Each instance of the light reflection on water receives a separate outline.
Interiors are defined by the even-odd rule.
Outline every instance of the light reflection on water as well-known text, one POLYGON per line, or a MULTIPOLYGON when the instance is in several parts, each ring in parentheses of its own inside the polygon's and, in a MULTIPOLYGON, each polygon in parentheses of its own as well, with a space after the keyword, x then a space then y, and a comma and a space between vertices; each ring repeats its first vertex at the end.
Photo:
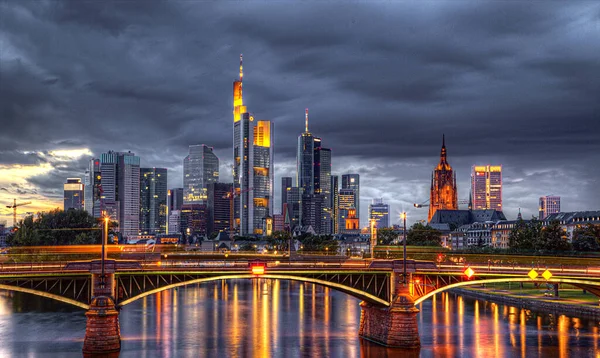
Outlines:
MULTIPOLYGON (((272 357, 395 357, 399 356, 430 357, 599 357, 599 321, 536 313, 512 307, 446 294, 439 295, 421 304, 418 318, 422 347, 420 351, 403 351, 385 348, 357 338, 360 315, 359 301, 345 294, 311 284, 297 282, 261 279, 222 281, 165 291, 129 304, 121 311, 122 357, 272 357)), ((45 356, 80 357, 86 318, 80 309, 38 297, 17 293, 0 292, 0 357, 40 357, 45 356)))

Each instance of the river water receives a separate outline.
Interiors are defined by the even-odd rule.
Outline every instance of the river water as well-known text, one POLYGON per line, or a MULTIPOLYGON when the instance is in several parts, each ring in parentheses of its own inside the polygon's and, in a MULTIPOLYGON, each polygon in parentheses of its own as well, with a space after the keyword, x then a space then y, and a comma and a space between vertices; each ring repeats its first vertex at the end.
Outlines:
MULTIPOLYGON (((343 293, 306 283, 262 279, 258 280, 238 280, 209 283, 166 291, 136 301, 124 307, 120 315, 122 342, 121 357, 396 357, 400 356, 427 357, 600 357, 600 322, 591 320, 537 313, 508 306, 447 294, 441 294, 421 304, 418 318, 422 347, 419 351, 404 351, 384 348, 357 338, 360 315, 359 301, 343 293)), ((36 296, 0 291, 0 357, 81 357, 85 322, 84 312, 78 308, 36 296)))

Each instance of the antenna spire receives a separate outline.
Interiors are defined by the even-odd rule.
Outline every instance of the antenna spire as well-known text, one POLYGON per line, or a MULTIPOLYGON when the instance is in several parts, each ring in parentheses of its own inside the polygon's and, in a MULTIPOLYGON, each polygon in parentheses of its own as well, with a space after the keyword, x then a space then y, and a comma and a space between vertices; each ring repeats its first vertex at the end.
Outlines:
POLYGON ((243 80, 243 56, 244 55, 240 54, 240 63, 239 74, 240 82, 244 81, 243 80))
POLYGON ((305 132, 308 133, 308 108, 306 108, 305 111, 305 132))

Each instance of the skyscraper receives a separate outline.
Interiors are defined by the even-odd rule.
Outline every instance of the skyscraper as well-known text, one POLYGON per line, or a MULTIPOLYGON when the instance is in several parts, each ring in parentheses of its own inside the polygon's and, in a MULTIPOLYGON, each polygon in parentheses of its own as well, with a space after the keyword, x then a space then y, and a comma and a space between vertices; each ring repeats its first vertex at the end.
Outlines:
POLYGON ((434 170, 432 174, 430 193, 430 202, 428 218, 428 222, 429 222, 437 210, 443 209, 450 210, 457 210, 458 206, 456 178, 452 168, 447 161, 447 154, 445 144, 445 136, 443 136, 443 141, 440 158, 440 161, 434 170))
POLYGON ((342 176, 342 184, 341 189, 353 190, 354 194, 354 207, 356 210, 356 217, 359 221, 360 226, 360 179, 359 174, 346 174, 342 176))
POLYGON ((102 191, 100 203, 100 211, 106 211, 111 220, 118 222, 118 229, 122 234, 125 237, 138 235, 139 227, 140 201, 140 158, 133 153, 129 152, 126 153, 109 151, 101 154, 100 164, 101 168, 101 185, 102 191))
POLYGON ((299 135, 298 139, 297 156, 297 181, 302 193, 302 209, 301 220, 303 225, 310 225, 306 222, 310 221, 313 228, 319 234, 329 234, 332 232, 331 223, 331 209, 330 205, 331 189, 331 150, 327 148, 322 147, 321 139, 313 136, 309 131, 308 126, 308 108, 305 111, 305 131, 299 135), (306 212, 306 210, 318 210, 318 212, 306 212), (304 203, 304 201, 315 201, 312 203, 304 203))
POLYGON ((80 178, 68 178, 66 183, 64 185, 64 210, 73 209, 79 210, 83 209, 84 201, 84 184, 82 184, 80 178))
POLYGON ((548 216, 552 214, 559 213, 560 211, 560 196, 544 196, 539 198, 539 220, 544 220, 548 216))
POLYGON ((283 213, 285 204, 288 202, 288 193, 291 189, 293 185, 292 182, 292 177, 282 177, 281 190, 281 213, 283 213))
POLYGON ((208 210, 207 233, 209 234, 217 232, 229 230, 230 222, 230 200, 227 195, 232 191, 233 183, 211 183, 208 187, 208 210))
POLYGON ((86 169, 84 180, 84 207, 87 212, 95 217, 100 217, 101 178, 101 171, 100 160, 94 158, 90 160, 88 169, 86 169))
POLYGON ((477 166, 473 165, 471 173, 471 209, 475 210, 492 209, 498 211, 502 211, 502 166, 492 166, 488 165, 484 166, 477 166))
POLYGON ((297 187, 292 187, 288 192, 287 197, 286 208, 289 219, 290 228, 292 229, 301 224, 302 200, 301 189, 297 187))
POLYGON ((167 168, 140 168, 140 208, 139 231, 143 234, 167 234, 167 168))
POLYGON ((389 223, 389 205, 384 203, 382 199, 373 199, 372 204, 369 205, 369 220, 375 220, 376 225, 377 229, 385 228, 390 226, 389 223))
POLYGON ((175 188, 173 189, 169 189, 167 193, 167 234, 175 234, 180 233, 180 222, 179 224, 181 210, 183 203, 183 188, 175 188), (170 215, 174 215, 173 219, 170 215))
POLYGON ((331 182, 330 189, 331 187, 331 192, 330 203, 329 205, 331 209, 332 231, 333 234, 339 234, 339 207, 338 202, 339 193, 338 176, 331 176, 330 180, 331 182))
MULTIPOLYGON (((352 209, 354 210, 354 215, 356 215, 356 194, 353 189, 340 189, 338 195, 338 233, 344 231, 346 226, 346 219, 348 219, 349 210, 352 209)), ((356 216, 352 219, 357 219, 356 216)))
POLYGON ((219 176, 219 160, 212 150, 214 149, 203 144, 201 145, 193 145, 189 146, 189 154, 183 159, 184 185, 184 204, 205 204, 207 199, 207 187, 210 183, 214 183, 218 182, 219 176))
POLYGON ((273 210, 274 177, 273 162, 273 138, 274 126, 271 121, 261 120, 255 121, 254 116, 247 112, 246 107, 243 103, 242 86, 243 75, 242 56, 240 56, 240 75, 239 80, 234 81, 233 92, 234 141, 233 148, 234 166, 233 170, 234 184, 236 194, 234 216, 240 235, 263 235, 263 219, 272 214, 273 210))

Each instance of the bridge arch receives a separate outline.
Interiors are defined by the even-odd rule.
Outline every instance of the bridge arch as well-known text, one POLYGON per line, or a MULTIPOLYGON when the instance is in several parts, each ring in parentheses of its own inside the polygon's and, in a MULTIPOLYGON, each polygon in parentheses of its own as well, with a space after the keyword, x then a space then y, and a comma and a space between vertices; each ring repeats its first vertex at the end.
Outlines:
POLYGON ((367 302, 386 307, 391 306, 389 302, 367 292, 363 291, 341 284, 313 278, 289 275, 281 274, 265 274, 261 275, 245 274, 240 274, 236 275, 228 275, 200 278, 182 282, 175 283, 144 292, 135 296, 122 301, 117 304, 119 308, 131 303, 144 297, 160 292, 174 288, 195 284, 221 280, 242 279, 258 279, 262 278, 269 279, 275 279, 305 282, 311 283, 330 288, 347 294, 367 302))
POLYGON ((548 280, 533 280, 523 277, 517 278, 488 279, 465 281, 451 284, 434 290, 416 299, 414 304, 417 305, 438 293, 440 293, 448 290, 454 288, 492 283, 523 282, 550 283, 558 283, 569 284, 586 290, 600 297, 600 282, 566 278, 552 278, 548 280))
POLYGON ((0 289, 9 291, 20 292, 26 293, 51 299, 72 305, 76 306, 83 309, 87 310, 91 307, 89 305, 69 298, 54 294, 37 290, 22 287, 14 286, 10 285, 0 284, 0 289))

